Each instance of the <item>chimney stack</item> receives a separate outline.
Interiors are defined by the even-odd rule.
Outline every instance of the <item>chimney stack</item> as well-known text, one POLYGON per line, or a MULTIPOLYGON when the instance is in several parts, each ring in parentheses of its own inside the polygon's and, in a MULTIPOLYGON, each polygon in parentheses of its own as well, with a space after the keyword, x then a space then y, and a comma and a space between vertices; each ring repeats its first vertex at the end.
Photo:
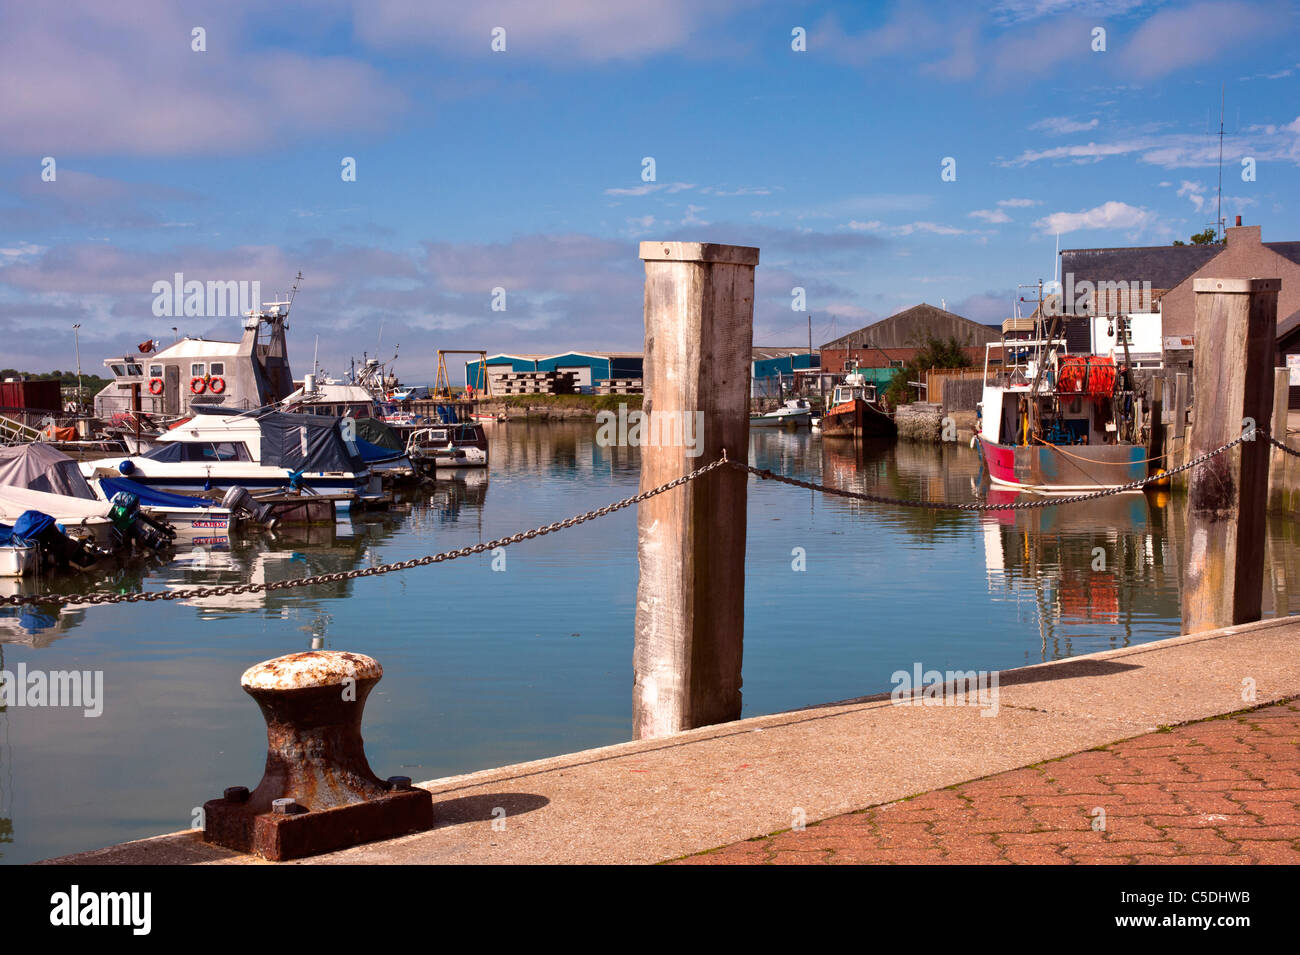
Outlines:
POLYGON ((1235 218, 1235 227, 1241 227, 1242 223, 1241 215, 1239 213, 1235 218))

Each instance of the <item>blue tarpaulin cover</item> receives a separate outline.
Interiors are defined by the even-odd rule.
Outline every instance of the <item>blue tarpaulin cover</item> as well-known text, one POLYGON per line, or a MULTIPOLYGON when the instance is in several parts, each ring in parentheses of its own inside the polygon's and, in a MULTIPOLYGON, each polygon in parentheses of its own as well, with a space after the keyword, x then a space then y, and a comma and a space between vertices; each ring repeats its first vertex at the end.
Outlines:
POLYGON ((0 522, 0 546, 5 546, 13 543, 12 532, 12 526, 0 522))
POLYGON ((136 495, 142 507, 211 507, 216 505, 216 501, 206 498, 192 497, 165 492, 125 478, 105 478, 99 479, 102 492, 111 500, 115 493, 124 492, 136 495))
POLYGON ((54 523, 54 519, 45 513, 34 510, 27 510, 21 514, 13 526, 11 536, 24 540, 34 540, 54 523))

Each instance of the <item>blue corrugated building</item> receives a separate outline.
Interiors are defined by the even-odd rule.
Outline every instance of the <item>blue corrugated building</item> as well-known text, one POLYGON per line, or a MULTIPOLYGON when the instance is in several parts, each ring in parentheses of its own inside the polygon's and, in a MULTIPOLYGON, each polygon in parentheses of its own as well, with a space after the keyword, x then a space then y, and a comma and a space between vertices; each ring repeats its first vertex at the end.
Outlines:
MULTIPOLYGON (((614 378, 643 378, 643 355, 639 353, 587 352, 571 351, 551 355, 529 354, 500 354, 489 356, 486 360, 488 375, 497 372, 565 371, 575 373, 577 387, 582 391, 590 391, 600 380, 614 378)), ((476 386, 480 380, 479 359, 466 362, 466 382, 476 386)))
POLYGON ((753 350, 753 357, 751 373, 751 397, 773 397, 778 396, 782 386, 788 391, 793 384, 796 370, 805 371, 821 367, 818 353, 811 353, 805 348, 768 348, 755 346, 753 350))

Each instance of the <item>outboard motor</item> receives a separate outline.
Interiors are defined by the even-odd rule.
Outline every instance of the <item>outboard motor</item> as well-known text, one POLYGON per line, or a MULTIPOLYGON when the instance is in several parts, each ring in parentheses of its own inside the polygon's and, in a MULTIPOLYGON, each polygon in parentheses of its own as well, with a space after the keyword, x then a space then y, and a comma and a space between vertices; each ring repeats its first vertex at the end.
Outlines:
POLYGON ((53 566, 65 571, 71 567, 80 570, 91 566, 105 554, 99 548, 67 536, 58 526, 52 517, 40 511, 28 510, 19 517, 13 526, 12 535, 14 539, 33 544, 40 550, 42 566, 53 566))
POLYGON ((123 544, 137 544, 157 552, 170 547, 176 532, 168 524, 155 520, 140 509, 138 496, 128 491, 118 491, 111 499, 109 517, 114 526, 114 533, 123 544))
POLYGON ((222 501, 222 507, 229 509, 232 513, 239 512, 249 515, 252 519, 268 527, 273 527, 277 521, 272 515, 272 505, 257 501, 247 490, 239 486, 232 486, 225 494, 222 501))

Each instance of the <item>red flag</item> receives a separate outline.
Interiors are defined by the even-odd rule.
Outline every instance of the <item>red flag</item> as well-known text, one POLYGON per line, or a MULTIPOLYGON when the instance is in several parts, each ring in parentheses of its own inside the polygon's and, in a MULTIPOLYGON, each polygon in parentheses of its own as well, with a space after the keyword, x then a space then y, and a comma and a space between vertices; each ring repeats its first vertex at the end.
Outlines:
POLYGON ((138 350, 142 353, 148 353, 152 351, 154 347, 154 343, 152 339, 138 344, 138 350))

